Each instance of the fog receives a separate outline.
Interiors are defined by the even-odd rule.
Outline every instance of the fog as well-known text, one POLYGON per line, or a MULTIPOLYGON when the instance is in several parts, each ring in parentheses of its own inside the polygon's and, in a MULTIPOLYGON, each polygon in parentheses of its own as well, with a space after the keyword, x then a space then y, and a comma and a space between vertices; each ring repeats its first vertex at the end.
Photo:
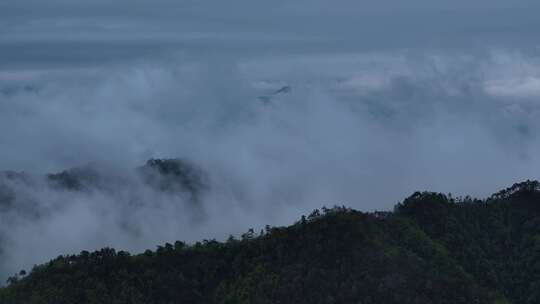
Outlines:
POLYGON ((280 1, 269 3, 240 1, 224 4, 203 1, 107 2, 109 1, 5 1, 0 6, 0 171, 26 172, 32 183, 2 179, 0 183, 15 193, 15 204, 0 209, 0 278, 59 255, 110 246, 135 252, 177 239, 191 241, 237 235, 251 228, 289 224, 314 208, 339 204, 366 211, 391 209, 393 205, 418 189, 482 197, 521 180, 538 178, 540 141, 537 135, 540 125, 540 48, 535 37, 540 26, 537 3, 524 1, 509 6, 506 1, 452 2, 414 1, 398 6, 389 2, 345 1, 331 5, 324 1, 280 1), (196 204, 182 193, 163 193, 141 182, 134 171, 150 158, 183 158, 201 168, 209 182, 196 204), (43 175, 81 166, 97 168, 108 186, 77 192, 54 188, 43 180, 43 175))

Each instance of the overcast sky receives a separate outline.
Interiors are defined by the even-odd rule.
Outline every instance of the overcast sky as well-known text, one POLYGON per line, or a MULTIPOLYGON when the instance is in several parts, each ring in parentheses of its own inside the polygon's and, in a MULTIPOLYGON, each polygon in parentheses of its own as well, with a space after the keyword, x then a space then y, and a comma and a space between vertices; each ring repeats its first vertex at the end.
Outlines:
POLYGON ((236 57, 247 54, 306 52, 344 52, 370 50, 414 48, 466 48, 492 46, 534 46, 540 22, 536 13, 540 7, 538 1, 430 1, 416 0, 397 3, 393 1, 325 1, 321 0, 273 1, 176 1, 168 0, 146 1, 113 1, 53 0, 49 1, 27 0, 4 0, 0 5, 0 41, 2 48, 0 67, 11 68, 46 66, 73 66, 118 63, 129 59, 162 57, 166 53, 182 51, 192 54, 202 53, 211 57, 217 53, 236 57))
MULTIPOLYGON (((212 181, 207 198, 202 203, 207 217, 198 224, 192 221, 167 198, 157 197, 159 208, 146 205, 128 215, 123 208, 130 201, 117 193, 95 193, 91 196, 58 193, 50 189, 17 188, 20 197, 40 202, 34 207, 48 211, 38 220, 7 212, 1 213, 0 237, 10 244, 0 271, 14 271, 62 253, 112 246, 139 251, 165 241, 222 238, 257 225, 291 223, 303 213, 323 205, 343 204, 363 210, 387 210, 415 190, 429 190, 484 197, 519 180, 538 179, 540 166, 540 35, 539 1, 467 1, 325 1, 321 0, 233 1, 210 1, 0 0, 0 170, 24 171, 37 175, 98 162, 111 173, 139 166, 149 158, 182 157, 203 168, 212 181), (124 231, 126 221, 137 227, 137 236, 124 231), (36 241, 44 251, 30 250, 36 241)), ((153 202, 151 190, 142 196, 153 202)))

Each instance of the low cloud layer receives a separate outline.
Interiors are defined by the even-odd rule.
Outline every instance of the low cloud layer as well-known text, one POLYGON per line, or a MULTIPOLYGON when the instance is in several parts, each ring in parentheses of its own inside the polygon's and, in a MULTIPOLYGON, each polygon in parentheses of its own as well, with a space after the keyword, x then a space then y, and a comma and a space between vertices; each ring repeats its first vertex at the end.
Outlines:
POLYGON ((508 8, 503 1, 472 7, 459 1, 452 5, 440 6, 417 1, 408 6, 391 8, 363 1, 364 7, 348 2, 330 7, 318 0, 314 5, 325 10, 308 9, 300 2, 278 2, 273 7, 242 3, 214 6, 187 1, 160 3, 172 6, 169 11, 137 2, 128 9, 98 1, 92 4, 54 0, 45 7, 36 1, 5 1, 0 4, 0 156, 0 170, 24 171, 36 181, 31 185, 3 180, 17 195, 17 206, 0 210, 1 278, 60 254, 111 246, 138 252, 167 241, 225 237, 268 224, 288 224, 317 206, 340 204, 363 210, 386 210, 415 190, 428 190, 485 196, 516 181, 538 178, 540 143, 540 50, 533 40, 537 21, 532 1, 508 8), (208 176, 208 187, 195 210, 185 196, 157 191, 140 182, 133 170, 151 158, 178 158, 194 163, 208 176), (99 188, 82 192, 62 191, 40 181, 39 176, 86 164, 129 182, 107 189, 99 188), (480 19, 489 10, 491 18, 480 19))

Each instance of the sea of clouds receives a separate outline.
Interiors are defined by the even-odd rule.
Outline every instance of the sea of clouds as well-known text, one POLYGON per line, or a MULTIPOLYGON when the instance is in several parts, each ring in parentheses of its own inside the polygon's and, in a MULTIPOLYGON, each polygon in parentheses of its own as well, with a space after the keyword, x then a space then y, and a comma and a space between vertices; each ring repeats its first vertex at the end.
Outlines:
POLYGON ((34 181, 31 185, 6 179, 1 181, 16 193, 15 206, 0 209, 0 278, 62 254, 108 246, 138 252, 161 243, 177 240, 223 239, 251 228, 292 223, 302 214, 324 205, 345 205, 365 211, 387 210, 417 189, 484 197, 519 180, 537 179, 540 165, 540 49, 534 37, 540 25, 534 13, 535 3, 524 1, 510 7, 504 1, 442 4, 417 0, 402 6, 365 1, 330 4, 323 1, 262 3, 239 1, 225 5, 209 2, 160 0, 152 5, 142 1, 111 3, 55 0, 50 2, 6 0, 0 6, 0 170, 25 171, 34 181), (151 158, 178 158, 189 160, 205 171, 209 184, 196 208, 183 195, 157 192, 138 180, 133 170, 151 158), (107 176, 120 176, 127 184, 76 193, 49 187, 39 176, 89 164, 107 176))

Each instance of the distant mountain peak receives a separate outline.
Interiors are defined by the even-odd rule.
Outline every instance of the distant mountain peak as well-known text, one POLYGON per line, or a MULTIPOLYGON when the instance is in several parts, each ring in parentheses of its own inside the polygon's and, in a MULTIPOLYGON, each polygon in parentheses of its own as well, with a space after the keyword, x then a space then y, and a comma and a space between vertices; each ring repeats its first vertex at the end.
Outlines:
POLYGON ((288 85, 285 85, 274 91, 266 95, 259 96, 258 99, 260 101, 264 104, 268 104, 276 97, 280 95, 287 94, 292 92, 292 87, 288 85))

